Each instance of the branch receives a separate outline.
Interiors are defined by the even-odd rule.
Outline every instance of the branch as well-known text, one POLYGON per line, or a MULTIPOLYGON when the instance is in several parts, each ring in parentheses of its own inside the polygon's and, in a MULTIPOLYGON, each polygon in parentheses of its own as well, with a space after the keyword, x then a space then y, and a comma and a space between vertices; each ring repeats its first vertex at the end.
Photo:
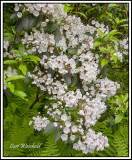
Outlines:
POLYGON ((30 109, 32 109, 35 104, 39 101, 38 95, 38 91, 36 97, 36 98, 29 108, 30 109))
POLYGON ((13 40, 9 43, 8 52, 10 52, 10 49, 13 44, 16 40, 19 35, 23 30, 23 28, 21 31, 16 34, 13 40))

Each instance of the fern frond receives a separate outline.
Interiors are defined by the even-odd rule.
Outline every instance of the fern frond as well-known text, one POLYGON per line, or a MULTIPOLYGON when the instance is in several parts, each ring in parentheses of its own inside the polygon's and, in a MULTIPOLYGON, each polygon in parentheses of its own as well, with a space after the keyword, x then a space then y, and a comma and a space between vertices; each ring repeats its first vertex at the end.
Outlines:
POLYGON ((118 130, 115 132, 114 137, 114 144, 116 148, 117 152, 117 156, 121 156, 125 157, 126 156, 127 158, 128 154, 128 129, 127 125, 122 125, 124 126, 120 125, 118 130))
POLYGON ((40 155, 42 157, 50 157, 54 156, 55 157, 60 156, 60 152, 59 154, 60 150, 59 152, 57 145, 54 143, 53 134, 50 134, 47 139, 47 141, 44 148, 44 152, 43 150, 40 155))

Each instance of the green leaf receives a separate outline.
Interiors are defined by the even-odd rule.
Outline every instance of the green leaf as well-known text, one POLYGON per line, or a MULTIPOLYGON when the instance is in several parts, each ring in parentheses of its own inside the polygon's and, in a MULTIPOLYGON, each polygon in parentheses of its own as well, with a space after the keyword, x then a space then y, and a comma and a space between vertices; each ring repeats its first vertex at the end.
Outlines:
POLYGON ((36 21, 36 28, 40 27, 40 26, 42 22, 42 15, 40 14, 36 21))
POLYGON ((56 126, 55 128, 52 121, 51 123, 49 123, 46 127, 44 131, 44 134, 48 134, 56 130, 56 126))
POLYGON ((93 48, 97 47, 103 44, 104 43, 100 41, 96 41, 93 46, 93 48))
POLYGON ((123 99, 123 103, 127 101, 128 99, 128 93, 124 95, 123 99))
POLYGON ((74 87, 76 85, 78 77, 77 73, 73 78, 72 82, 70 86, 70 87, 74 87))
POLYGON ((18 50, 11 50, 12 53, 22 54, 21 55, 23 54, 18 50))
POLYGON ((52 22, 48 22, 47 26, 44 27, 44 31, 50 33, 52 33, 58 29, 58 25, 57 24, 52 22))
POLYGON ((119 27, 128 27, 128 24, 122 24, 124 25, 120 25, 119 27))
POLYGON ((99 47, 100 50, 103 51, 107 51, 107 49, 103 47, 99 47))
POLYGON ((97 31, 101 34, 100 35, 104 36, 105 34, 102 30, 98 29, 97 31))
POLYGON ((113 55, 112 56, 113 60, 114 58, 115 63, 116 63, 118 59, 117 56, 113 55))
POLYGON ((61 39, 61 33, 59 29, 58 29, 53 32, 55 41, 55 43, 59 42, 61 39))
POLYGON ((18 63, 18 61, 14 60, 6 60, 5 59, 4 64, 14 64, 18 63))
POLYGON ((19 50, 23 55, 25 52, 25 48, 23 44, 19 44, 19 50))
POLYGON ((24 55, 25 60, 26 59, 29 59, 33 61, 40 61, 40 58, 38 56, 32 55, 24 55))
POLYGON ((19 64, 19 68, 25 76, 25 73, 26 75, 27 69, 26 65, 21 64, 20 66, 19 64))
POLYGON ((14 92, 14 88, 15 88, 13 84, 3 84, 6 86, 12 91, 10 92, 14 92))
POLYGON ((101 62, 102 69, 109 61, 107 59, 103 59, 101 62))
POLYGON ((14 35, 12 36, 10 36, 6 37, 6 40, 10 42, 10 41, 14 39, 14 35))
POLYGON ((125 108, 121 107, 116 108, 121 111, 125 111, 125 108))
POLYGON ((73 48, 68 48, 67 51, 68 49, 68 53, 72 54, 76 54, 77 53, 77 49, 73 48))
POLYGON ((25 31, 26 30, 28 29, 29 21, 29 16, 27 14, 26 16, 22 18, 22 25, 25 31))
POLYGON ((125 110, 129 109, 128 108, 128 100, 125 104, 125 110))
POLYGON ((124 22, 128 21, 126 20, 128 19, 123 19, 121 20, 120 20, 118 24, 124 22))
POLYGON ((112 19, 112 13, 108 12, 105 12, 111 17, 112 19))
POLYGON ((116 7, 116 4, 113 3, 112 5, 112 3, 107 6, 109 7, 116 7))
POLYGON ((22 23, 22 19, 19 19, 16 24, 15 27, 16 32, 18 33, 22 32, 23 28, 24 30, 22 23))
POLYGON ((13 33, 8 32, 4 33, 4 36, 11 36, 11 37, 15 35, 11 34, 13 33))
POLYGON ((60 121, 61 119, 59 115, 55 114, 53 114, 56 121, 60 121))
POLYGON ((64 78, 64 79, 68 86, 71 84, 71 77, 69 73, 67 73, 63 76, 64 78))
POLYGON ((57 130, 54 134, 54 140, 55 144, 61 137, 61 135, 57 130))
POLYGON ((12 92, 14 95, 18 96, 23 99, 27 101, 29 99, 25 99, 25 98, 27 95, 23 92, 19 90, 14 90, 16 91, 12 92))
POLYGON ((115 18, 115 22, 118 24, 120 20, 118 19, 120 18, 115 18))
POLYGON ((86 20, 87 18, 87 17, 84 13, 80 12, 74 12, 79 14, 82 15, 86 20))
POLYGON ((25 76, 19 75, 12 75, 14 76, 9 77, 4 81, 7 82, 14 80, 26 78, 25 76))
POLYGON ((15 13, 10 16, 10 20, 11 20, 15 18, 17 18, 17 13, 15 13))
POLYGON ((117 95, 114 96, 117 98, 122 104, 123 102, 123 101, 121 97, 117 95))
POLYGON ((64 6, 64 12, 68 12, 68 11, 72 10, 72 7, 64 6))
POLYGON ((33 16, 29 18, 29 22, 28 27, 29 29, 34 27, 36 23, 36 17, 33 17, 33 16))
POLYGON ((107 34, 110 36, 112 36, 116 34, 122 34, 119 32, 116 31, 118 30, 113 30, 107 34))
POLYGON ((115 118, 115 122, 116 124, 120 122, 121 122, 122 118, 123 120, 124 115, 125 114, 122 113, 118 114, 115 118))
POLYGON ((113 100, 107 100, 107 103, 119 104, 117 101, 113 100))

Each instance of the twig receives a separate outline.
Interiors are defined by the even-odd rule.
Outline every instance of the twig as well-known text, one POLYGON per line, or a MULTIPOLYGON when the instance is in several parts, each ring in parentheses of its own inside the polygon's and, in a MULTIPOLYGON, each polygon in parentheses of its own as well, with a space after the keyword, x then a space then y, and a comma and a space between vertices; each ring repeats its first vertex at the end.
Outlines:
POLYGON ((35 104, 39 101, 38 92, 37 93, 36 98, 29 108, 30 109, 32 109, 35 104))

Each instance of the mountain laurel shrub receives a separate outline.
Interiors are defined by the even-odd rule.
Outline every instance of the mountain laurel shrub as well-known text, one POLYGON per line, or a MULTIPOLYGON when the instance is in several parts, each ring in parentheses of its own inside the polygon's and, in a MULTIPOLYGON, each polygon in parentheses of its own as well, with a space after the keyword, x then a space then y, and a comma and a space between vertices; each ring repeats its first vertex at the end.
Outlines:
MULTIPOLYGON (((107 122, 112 128, 116 123, 116 128, 123 119, 127 119, 128 109, 128 94, 119 96, 115 96, 120 87, 119 82, 113 81, 107 77, 107 69, 109 65, 117 65, 125 62, 128 55, 128 37, 121 37, 121 31, 116 28, 113 29, 105 23, 96 21, 93 16, 87 24, 82 21, 87 17, 85 13, 74 11, 72 4, 35 4, 25 3, 27 4, 14 4, 14 13, 10 16, 10 20, 12 23, 12 32, 5 28, 4 33, 4 101, 5 111, 9 107, 13 107, 13 111, 10 111, 12 115, 16 113, 22 113, 18 107, 13 104, 18 102, 12 102, 13 97, 23 99, 23 107, 28 106, 23 113, 28 112, 24 115, 20 115, 27 120, 25 125, 24 122, 19 122, 28 130, 28 126, 30 131, 28 136, 34 132, 41 133, 45 143, 47 135, 50 137, 45 144, 48 150, 43 151, 39 151, 39 154, 34 153, 33 156, 44 156, 48 155, 55 156, 60 156, 59 150, 57 144, 62 142, 67 146, 67 150, 78 151, 75 153, 68 154, 73 157, 79 153, 82 155, 93 154, 97 156, 100 151, 108 151, 112 143, 109 143, 109 139, 112 134, 112 130, 108 135, 106 126, 101 131, 101 127, 96 130, 96 125, 102 123, 104 126, 102 117, 104 116, 108 119, 108 114, 110 117, 110 112, 114 112, 114 113, 107 122), (30 112, 28 120, 24 117, 30 112), (8 98, 7 94, 12 97, 12 98, 8 98), (50 143, 55 143, 50 147, 50 143), (33 90, 31 93, 29 89, 33 90), (111 108, 109 105, 111 102, 111 108), (55 149, 49 149, 53 147, 55 149), (115 109, 115 104, 117 109, 115 109), (16 111, 17 108, 19 112, 16 111)), ((127 19, 120 20, 117 18, 114 22, 118 24, 123 23, 127 24, 127 19)), ((118 143, 118 137, 115 131, 115 143, 118 143)), ((28 151, 24 154, 28 156, 32 154, 28 151)), ((118 128, 123 131, 123 126, 118 128)), ((111 153, 116 155, 112 149, 111 153)), ((124 155, 127 156, 127 150, 124 155)), ((111 16, 110 12, 107 16, 111 16)), ((18 106, 22 106, 18 103, 18 106)))

